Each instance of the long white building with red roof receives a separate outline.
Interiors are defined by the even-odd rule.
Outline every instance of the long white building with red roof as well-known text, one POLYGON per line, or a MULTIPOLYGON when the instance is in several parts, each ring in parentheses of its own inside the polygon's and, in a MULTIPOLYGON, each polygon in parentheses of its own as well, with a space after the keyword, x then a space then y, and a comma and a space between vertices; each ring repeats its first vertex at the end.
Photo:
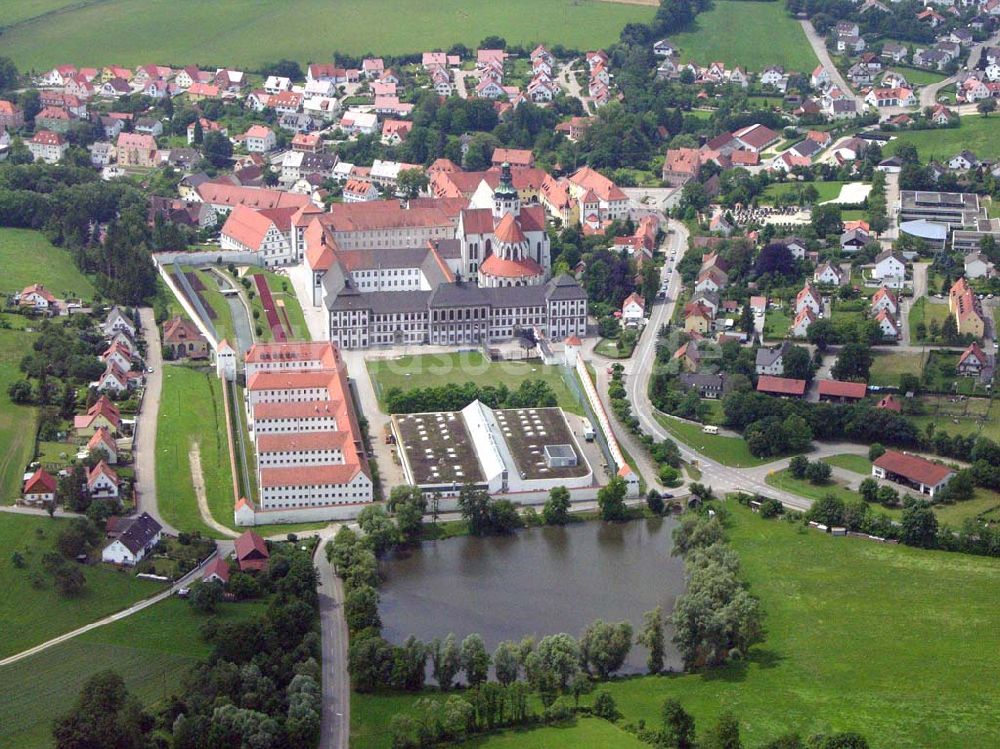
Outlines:
POLYGON ((373 501, 373 485, 346 371, 338 350, 330 342, 318 343, 255 343, 246 354, 246 408, 257 454, 257 484, 259 493, 256 503, 241 498, 233 509, 238 526, 334 519, 352 515, 351 507, 373 501))

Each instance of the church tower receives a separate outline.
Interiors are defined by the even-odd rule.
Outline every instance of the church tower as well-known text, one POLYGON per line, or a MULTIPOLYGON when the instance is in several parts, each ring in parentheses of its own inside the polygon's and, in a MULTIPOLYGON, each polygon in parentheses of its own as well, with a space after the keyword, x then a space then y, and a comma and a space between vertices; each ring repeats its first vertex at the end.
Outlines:
POLYGON ((520 200, 517 190, 513 187, 511 168, 509 162, 503 162, 501 169, 501 178, 493 196, 493 217, 495 226, 507 214, 512 214, 516 219, 520 213, 520 200))

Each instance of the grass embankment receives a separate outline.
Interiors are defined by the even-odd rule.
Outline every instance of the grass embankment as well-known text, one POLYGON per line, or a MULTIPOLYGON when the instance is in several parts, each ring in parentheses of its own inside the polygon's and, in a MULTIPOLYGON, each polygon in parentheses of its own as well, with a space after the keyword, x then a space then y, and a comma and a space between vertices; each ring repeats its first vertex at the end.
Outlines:
MULTIPOLYGON (((42 556, 53 551, 58 532, 70 522, 66 519, 4 513, 0 518, 0 547, 4 556, 0 565, 0 587, 4 592, 0 599, 0 658, 16 654, 59 635, 128 607, 131 603, 154 594, 163 588, 160 584, 137 579, 131 574, 100 565, 88 565, 80 567, 86 579, 84 591, 79 597, 65 598, 55 590, 50 576, 42 570, 42 556), (16 551, 26 561, 23 568, 15 567, 11 558, 16 551), (31 583, 30 576, 37 571, 45 586, 38 588, 31 583)), ((5 722, 0 715, 0 726, 5 722)), ((0 745, 6 745, 0 737, 0 745)))
POLYGON ((58 298, 81 298, 88 301, 93 298, 95 291, 90 279, 76 268, 69 251, 54 246, 40 232, 24 229, 0 228, 0 293, 6 294, 17 292, 34 283, 40 283, 58 298))
MULTIPOLYGON (((865 735, 873 747, 964 749, 970 746, 991 746, 1000 728, 1000 714, 994 709, 1000 693, 991 658, 982 657, 1000 647, 1000 601, 994 593, 1000 576, 1000 560, 833 537, 783 522, 763 520, 741 507, 730 505, 734 517, 729 533, 752 593, 761 599, 767 632, 765 642, 751 650, 748 660, 705 673, 626 679, 606 685, 626 721, 658 725, 661 705, 666 697, 676 697, 695 717, 701 735, 725 708, 739 716, 745 745, 755 746, 788 732, 811 733, 853 730, 865 735)), ((414 696, 376 697, 355 695, 352 713, 352 746, 367 749, 389 747, 389 737, 384 733, 389 715, 406 710, 414 696)), ((614 737, 600 744, 611 749, 630 747, 630 737, 614 737)), ((530 734, 513 734, 527 747, 530 734)))
MULTIPOLYGON (((219 0, 214 3, 191 3, 179 15, 176 4, 167 0, 106 0, 100 3, 82 2, 63 13, 4 29, 4 50, 22 70, 44 70, 69 59, 78 65, 102 66, 113 63, 134 67, 151 59, 168 61, 177 66, 197 63, 206 68, 217 64, 256 69, 266 62, 284 58, 305 62, 328 59, 332 48, 349 55, 377 54, 402 55, 463 43, 473 50, 490 33, 504 37, 511 44, 550 43, 583 50, 604 47, 616 41, 622 28, 629 22, 646 23, 654 17, 655 7, 584 0, 552 0, 541 4, 528 0, 511 0, 505 4, 469 4, 463 0, 442 0, 430 6, 417 0, 343 0, 332 15, 327 0, 297 0, 293 3, 247 3, 242 0, 219 0)), ((8 0, 3 11, 25 22, 49 6, 30 11, 40 0, 8 0)))
POLYGON ((986 118, 976 115, 959 118, 960 123, 959 127, 897 132, 895 139, 888 144, 885 149, 886 156, 893 155, 901 143, 909 143, 917 147, 921 162, 937 159, 946 161, 963 149, 968 149, 981 159, 992 159, 1000 157, 1000 118, 993 116, 986 118))
POLYGON ((52 719, 70 709, 87 677, 110 667, 122 676, 130 692, 148 706, 154 706, 180 690, 185 672, 198 660, 210 655, 210 645, 200 638, 200 628, 208 622, 246 618, 261 613, 261 605, 255 603, 223 604, 211 618, 195 614, 186 602, 173 597, 126 619, 94 630, 0 670, 0 744, 7 749, 47 749, 52 746, 51 729, 52 719))
POLYGON ((775 457, 758 458, 752 455, 744 440, 740 437, 705 434, 701 425, 678 420, 662 414, 655 414, 656 419, 673 437, 691 447, 707 457, 727 466, 738 467, 755 467, 778 459, 775 457))
POLYGON ((220 381, 214 375, 175 365, 165 365, 157 429, 156 485, 159 508, 165 519, 178 530, 195 531, 217 538, 221 536, 202 521, 193 484, 189 454, 194 444, 198 444, 208 506, 213 517, 225 526, 232 526, 233 482, 220 381))
POLYGON ((20 496, 22 475, 33 454, 38 418, 37 407, 14 404, 9 398, 8 389, 11 384, 22 377, 19 367, 20 360, 29 349, 37 336, 17 328, 24 325, 27 319, 14 315, 1 315, 0 319, 11 322, 12 329, 0 329, 0 503, 7 504, 13 503, 20 496))
POLYGON ((557 398, 559 406, 575 414, 583 415, 582 407, 560 374, 560 368, 547 366, 536 360, 531 362, 513 361, 490 362, 478 351, 460 353, 405 356, 395 359, 371 359, 366 362, 377 395, 383 404, 384 393, 392 387, 398 387, 404 390, 472 382, 483 386, 504 384, 513 391, 525 380, 542 379, 551 387, 557 398))
POLYGON ((683 62, 695 62, 703 66, 720 60, 730 67, 738 65, 758 72, 771 65, 783 65, 787 71, 809 72, 816 66, 817 60, 801 27, 779 3, 759 2, 743 2, 739 0, 716 0, 709 11, 697 15, 692 30, 672 35, 671 39, 680 49, 683 62))

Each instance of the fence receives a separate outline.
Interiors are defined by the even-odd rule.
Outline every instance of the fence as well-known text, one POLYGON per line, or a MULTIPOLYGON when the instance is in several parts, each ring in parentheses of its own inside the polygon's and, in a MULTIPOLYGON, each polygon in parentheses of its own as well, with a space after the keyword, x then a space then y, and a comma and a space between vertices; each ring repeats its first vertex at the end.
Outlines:
POLYGON ((614 464, 614 458, 603 429, 598 428, 599 422, 596 414, 588 398, 582 389, 581 381, 576 375, 576 370, 561 365, 560 371, 563 378, 569 388, 582 404, 586 416, 594 426, 595 438, 609 467, 614 464))
POLYGON ((587 401, 596 417, 594 424, 596 431, 606 436, 608 454, 616 472, 627 464, 613 431, 609 418, 599 397, 594 384, 582 359, 577 356, 576 365, 576 371, 583 385, 587 401))

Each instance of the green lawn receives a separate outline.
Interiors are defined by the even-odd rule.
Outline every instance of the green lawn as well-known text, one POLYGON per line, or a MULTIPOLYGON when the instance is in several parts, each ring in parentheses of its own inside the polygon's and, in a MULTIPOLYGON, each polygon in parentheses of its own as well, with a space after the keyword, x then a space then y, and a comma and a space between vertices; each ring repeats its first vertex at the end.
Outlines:
MULTIPOLYGON (((777 520, 766 521, 731 503, 733 522, 729 532, 751 592, 760 598, 765 615, 766 641, 752 649, 748 659, 710 672, 626 679, 605 684, 623 715, 622 721, 658 727, 662 702, 674 696, 695 716, 700 737, 725 708, 739 717, 744 745, 753 747, 792 730, 806 736, 817 732, 858 731, 875 747, 956 749, 994 745, 1000 726, 1000 715, 995 708, 1000 692, 992 659, 983 655, 1000 649, 1000 601, 995 594, 1000 577, 1000 560, 833 537, 777 520)), ((405 710, 415 697, 355 697, 352 712, 352 745, 364 749, 389 746, 383 730, 391 714, 405 710)), ((629 737, 609 738, 600 743, 577 742, 577 746, 630 747, 629 737)), ((524 733, 518 746, 532 746, 530 734, 524 733)))
POLYGON ((789 473, 787 468, 783 470, 769 473, 765 479, 767 484, 776 488, 812 500, 817 500, 831 494, 847 501, 856 499, 858 495, 843 483, 834 479, 827 483, 820 485, 813 484, 807 480, 793 478, 789 473))
POLYGON ((932 159, 941 159, 946 160, 962 149, 972 150, 979 158, 1000 158, 1000 117, 993 116, 986 118, 979 115, 973 115, 960 118, 960 126, 956 128, 948 128, 917 131, 905 131, 898 133, 896 138, 885 147, 886 156, 893 154, 900 143, 911 143, 917 147, 921 161, 925 162, 932 159))
POLYGON ((642 749, 649 746, 610 722, 589 716, 564 725, 546 727, 533 730, 511 730, 483 737, 478 737, 456 745, 461 749, 579 749, 581 747, 614 747, 618 749, 642 749))
POLYGON ((531 47, 539 41, 584 50, 606 46, 616 41, 626 23, 651 21, 654 7, 589 0, 554 0, 541 4, 526 0, 516 0, 503 4, 469 4, 460 0, 443 0, 430 6, 417 0, 344 0, 334 8, 325 0, 294 0, 282 3, 239 0, 222 0, 212 3, 185 3, 183 13, 177 13, 177 4, 169 0, 112 0, 76 3, 70 11, 32 23, 30 12, 19 6, 40 4, 43 0, 11 0, 5 4, 5 25, 8 11, 24 22, 4 30, 4 50, 21 69, 42 69, 71 60, 76 65, 142 64, 152 59, 176 66, 196 63, 206 68, 218 65, 256 68, 262 63, 286 57, 302 63, 329 60, 334 52, 351 55, 376 54, 403 55, 462 43, 473 49, 489 34, 501 35, 510 43, 531 47))
POLYGON ((921 297, 914 302, 909 312, 909 323, 911 343, 933 342, 930 336, 929 328, 935 320, 940 327, 949 314, 947 300, 940 303, 929 303, 926 297, 921 297), (928 330, 925 338, 921 339, 917 337, 917 325, 922 321, 928 330))
POLYGON ((406 356, 391 360, 381 359, 368 359, 366 365, 380 401, 384 392, 394 386, 406 390, 440 385, 446 383, 457 383, 475 382, 484 385, 497 385, 504 383, 512 390, 516 389, 524 380, 541 379, 548 383, 556 395, 560 406, 566 410, 578 414, 582 414, 582 407, 561 376, 560 367, 543 365, 540 361, 525 362, 517 361, 490 362, 478 351, 461 353, 406 356))
POLYGON ((758 72, 771 65, 783 65, 788 71, 809 72, 816 66, 817 60, 800 25, 791 18, 780 3, 766 2, 746 2, 739 0, 716 0, 709 11, 699 14, 696 18, 693 30, 671 35, 671 40, 680 48, 683 62, 694 62, 706 66, 714 61, 721 61, 730 66, 739 65, 758 72))
MULTIPOLYGON (((22 378, 18 364, 35 339, 35 334, 13 328, 0 330, 0 503, 10 504, 20 495, 21 481, 25 469, 33 454, 38 415, 35 407, 12 404, 8 395, 8 389, 11 383, 22 378)), ((4 314, 0 319, 14 323, 23 322, 24 318, 4 314)))
POLYGON ((617 346, 617 339, 608 339, 604 338, 595 347, 595 353, 608 358, 615 359, 622 359, 629 358, 632 354, 634 350, 634 345, 626 347, 620 351, 617 346))
POLYGON ((751 455, 745 441, 740 437, 705 434, 701 425, 677 420, 661 414, 655 414, 657 421, 676 439, 688 445, 707 457, 727 466, 738 467, 752 467, 776 460, 776 457, 760 458, 751 455))
POLYGON ((869 377, 869 383, 873 385, 886 386, 899 386, 900 375, 908 373, 920 376, 927 358, 926 353, 913 353, 876 351, 874 355, 869 377))
POLYGON ((996 441, 1000 441, 1000 421, 997 417, 997 413, 992 411, 992 401, 981 398, 969 398, 964 401, 953 403, 949 401, 947 396, 936 396, 930 395, 920 398, 927 413, 912 418, 921 430, 926 429, 927 424, 933 423, 935 428, 950 434, 980 434, 996 441))
POLYGON ((220 380, 212 373, 204 373, 181 366, 165 365, 163 371, 163 385, 157 428, 156 484, 159 508, 165 519, 178 530, 200 531, 212 538, 220 535, 202 522, 192 482, 189 453, 193 444, 198 443, 209 508, 216 520, 227 526, 233 526, 233 485, 220 380))
POLYGON ((182 688, 182 677, 194 663, 210 654, 210 646, 201 639, 199 629, 207 622, 249 617, 261 613, 261 604, 223 604, 211 618, 195 614, 186 602, 174 597, 119 622, 92 631, 0 670, 0 744, 7 749, 46 749, 51 746, 51 723, 53 718, 67 711, 76 699, 85 680, 99 671, 111 668, 123 677, 129 690, 148 706, 157 704, 182 688))
POLYGON ((863 476, 867 476, 871 474, 871 463, 866 456, 851 454, 840 454, 822 458, 822 461, 831 465, 859 474, 863 476))
POLYGON ((34 283, 41 283, 58 298, 81 298, 88 301, 93 298, 95 291, 90 279, 77 269, 69 252, 54 246, 39 232, 23 229, 0 228, 0 267, 3 271, 0 275, 0 294, 17 292, 34 283))
POLYGON ((793 321, 786 313, 784 309, 774 309, 768 308, 765 313, 763 335, 766 340, 782 339, 790 332, 790 328, 793 321))
POLYGON ((994 218, 1000 218, 1000 200, 989 199, 986 204, 989 217, 994 218))
POLYGON ((905 77, 908 83, 918 86, 930 85, 944 80, 947 76, 937 72, 929 70, 899 66, 889 69, 905 77))
POLYGON ((823 202, 835 199, 840 195, 841 188, 846 183, 842 181, 833 181, 827 182, 823 181, 803 182, 792 181, 772 183, 766 188, 761 198, 761 203, 775 202, 779 197, 790 194, 797 195, 807 184, 815 187, 819 195, 818 202, 823 202))
POLYGON ((201 281, 204 286, 200 293, 201 297, 216 315, 212 321, 220 338, 224 338, 234 342, 236 338, 232 318, 232 313, 227 299, 220 290, 218 277, 212 272, 204 268, 193 268, 185 266, 182 268, 186 272, 193 272, 201 281))
POLYGON ((0 566, 0 588, 5 592, 0 598, 0 657, 9 656, 126 607, 136 601, 154 594, 163 588, 158 583, 136 579, 133 575, 98 564, 83 567, 86 583, 85 591, 78 598, 65 598, 54 589, 50 576, 41 570, 41 558, 53 549, 59 530, 69 521, 39 516, 4 513, 0 516, 0 546, 3 556, 0 566), (16 568, 9 559, 16 550, 27 562, 24 568, 16 568), (46 584, 40 589, 33 586, 29 578, 37 570, 46 584))

